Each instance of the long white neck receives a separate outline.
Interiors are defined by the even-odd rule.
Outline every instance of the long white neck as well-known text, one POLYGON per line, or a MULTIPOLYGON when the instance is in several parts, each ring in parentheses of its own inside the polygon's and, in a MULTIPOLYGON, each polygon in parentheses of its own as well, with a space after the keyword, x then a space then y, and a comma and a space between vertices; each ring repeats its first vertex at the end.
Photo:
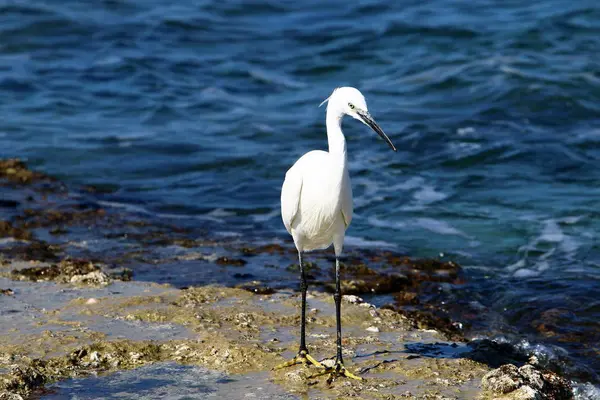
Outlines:
POLYGON ((341 166, 345 168, 346 164, 346 140, 341 128, 342 119, 344 114, 331 107, 328 107, 326 117, 326 125, 328 140, 329 152, 331 155, 339 160, 341 166))

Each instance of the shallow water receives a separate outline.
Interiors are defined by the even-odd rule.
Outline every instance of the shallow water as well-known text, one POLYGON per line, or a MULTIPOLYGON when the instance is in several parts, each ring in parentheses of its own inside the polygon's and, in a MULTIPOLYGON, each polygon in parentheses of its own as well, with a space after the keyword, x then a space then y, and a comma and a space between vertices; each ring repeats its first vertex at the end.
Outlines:
POLYGON ((216 226, 221 233, 249 241, 288 240, 279 217, 279 190, 286 169, 307 150, 325 147, 324 109, 316 107, 338 85, 354 85, 366 94, 370 109, 400 150, 395 154, 364 127, 349 120, 345 124, 357 214, 348 233, 350 246, 390 246, 413 255, 454 259, 467 267, 468 287, 443 287, 440 295, 445 303, 492 309, 473 323, 475 328, 534 342, 546 339, 535 322, 551 320, 560 334, 578 345, 578 358, 592 370, 598 372, 600 251, 597 241, 600 143, 600 6, 595 2, 544 1, 467 3, 448 0, 394 3, 372 0, 357 2, 211 2, 105 1, 92 6, 73 1, 37 1, 0 3, 0 157, 25 157, 31 166, 57 176, 70 184, 94 184, 105 190, 103 201, 135 210, 181 218, 187 224, 216 226))
POLYGON ((77 400, 102 398, 107 399, 177 399, 181 400, 204 399, 265 399, 290 400, 300 398, 287 393, 280 387, 268 381, 265 377, 258 374, 243 376, 233 376, 199 367, 184 366, 172 363, 163 363, 148 366, 129 371, 120 372, 107 376, 85 378, 72 380, 58 383, 49 388, 49 393, 41 397, 46 400, 57 399, 68 399, 77 400))

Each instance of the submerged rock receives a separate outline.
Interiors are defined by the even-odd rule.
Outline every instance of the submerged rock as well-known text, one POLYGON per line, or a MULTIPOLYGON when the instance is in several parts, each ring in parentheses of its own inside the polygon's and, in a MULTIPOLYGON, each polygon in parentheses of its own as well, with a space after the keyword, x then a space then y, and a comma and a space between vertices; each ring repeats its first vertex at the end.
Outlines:
MULTIPOLYGON (((297 296, 283 291, 298 283, 298 264, 287 266, 297 256, 294 247, 269 244, 253 247, 210 235, 210 228, 190 228, 156 218, 134 214, 102 204, 92 195, 64 196, 64 192, 46 191, 39 196, 38 185, 60 188, 60 184, 28 171, 21 161, 0 162, 0 185, 22 192, 4 203, 11 207, 10 222, 0 223, 0 235, 20 240, 5 240, 2 268, 23 268, 2 274, 16 280, 16 299, 3 297, 4 301, 28 303, 28 286, 61 288, 65 284, 102 286, 114 279, 131 280, 130 266, 150 281, 160 277, 161 263, 169 268, 168 279, 158 281, 173 285, 157 296, 155 286, 148 286, 149 294, 128 295, 126 291, 141 282, 106 289, 101 287, 68 288, 58 297, 70 303, 35 314, 31 333, 26 330, 33 307, 24 312, 16 308, 10 319, 29 318, 0 339, 0 378, 0 400, 20 399, 50 382, 93 374, 114 372, 160 362, 186 363, 235 374, 259 373, 298 394, 314 388, 337 398, 455 398, 456 393, 479 393, 481 379, 490 368, 517 361, 500 355, 508 349, 492 344, 476 346, 471 353, 462 352, 466 345, 438 343, 442 336, 464 340, 461 325, 451 320, 440 298, 440 287, 449 288, 464 283, 460 266, 451 262, 411 259, 397 253, 378 250, 351 250, 342 267, 344 299, 344 353, 349 367, 368 375, 365 382, 340 380, 331 387, 325 385, 326 379, 307 379, 308 371, 300 366, 277 372, 268 371, 294 353, 298 342, 299 304, 297 296), (196 280, 185 277, 182 284, 198 286, 179 290, 171 277, 211 267, 196 280), (378 309, 358 297, 363 294, 366 301, 372 301, 371 294, 386 294, 393 306, 378 309), (176 339, 161 336, 170 329, 180 332, 176 339), (190 269, 176 270, 173 265, 188 263, 190 269), (272 274, 261 274, 263 268, 278 268, 272 274), (42 184, 22 187, 38 178, 42 184), (37 281, 55 281, 59 285, 44 285, 37 281), (207 286, 206 282, 239 287, 207 286), (123 267, 118 274, 110 266, 123 267), (421 343, 420 347, 406 345, 411 342, 421 343), (83 292, 74 300, 75 291, 83 292)), ((563 379, 532 367, 520 369, 512 365, 506 375, 490 375, 484 384, 495 397, 559 399, 566 393, 563 379)), ((335 354, 335 316, 332 297, 316 291, 309 293, 308 335, 311 354, 319 358, 335 354)), ((323 251, 314 255, 318 263, 306 261, 307 278, 312 285, 333 292, 333 258, 323 251)))
POLYGON ((2 249, 3 256, 9 259, 25 260, 30 261, 41 261, 46 262, 51 261, 55 261, 59 259, 57 253, 59 249, 58 246, 54 246, 42 241, 32 241, 24 244, 20 243, 2 249))
POLYGON ((16 239, 23 240, 31 240, 33 236, 30 231, 25 229, 13 226, 12 222, 6 221, 0 221, 0 237, 12 237, 16 239))
POLYGON ((241 259, 232 258, 224 256, 217 258, 216 263, 216 264, 221 265, 237 266, 240 267, 246 265, 247 263, 245 260, 241 259))
POLYGON ((276 290, 269 286, 259 281, 253 281, 237 285, 237 287, 251 292, 256 294, 265 295, 270 295, 276 293, 276 290))
POLYGON ((102 270, 101 266, 88 260, 76 259, 70 259, 66 258, 55 264, 36 266, 19 269, 11 271, 11 278, 19 280, 42 281, 54 281, 63 283, 67 283, 91 285, 106 285, 113 279, 127 281, 131 279, 131 270, 123 270, 110 276, 102 270))
POLYGON ((32 171, 28 169, 25 163, 18 159, 7 159, 3 160, 0 160, 0 177, 7 180, 12 183, 23 184, 29 184, 36 181, 45 180, 52 181, 54 178, 39 172, 32 171))
POLYGON ((521 365, 528 361, 527 356, 515 348, 512 344, 505 342, 500 342, 488 339, 483 339, 479 340, 474 340, 469 343, 469 345, 472 349, 468 354, 469 358, 486 364, 493 368, 497 368, 506 364, 517 364, 521 365))
POLYGON ((530 400, 569 400, 573 398, 573 392, 571 386, 568 381, 549 371, 538 370, 534 366, 527 364, 519 368, 512 364, 506 364, 488 373, 482 378, 482 386, 484 390, 494 395, 501 395, 504 397, 493 397, 497 399, 530 400))

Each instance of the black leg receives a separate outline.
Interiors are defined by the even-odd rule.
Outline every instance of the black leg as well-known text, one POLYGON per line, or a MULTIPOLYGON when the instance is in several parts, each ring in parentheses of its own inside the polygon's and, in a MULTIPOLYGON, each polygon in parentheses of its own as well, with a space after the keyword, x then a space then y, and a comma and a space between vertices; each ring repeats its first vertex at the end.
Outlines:
POLYGON ((349 372, 344 365, 342 353, 341 315, 341 300, 342 296, 341 292, 340 265, 336 251, 336 258, 335 275, 336 281, 334 299, 336 310, 336 322, 337 344, 337 348, 335 365, 317 374, 311 376, 311 378, 326 374, 329 374, 327 381, 330 385, 337 377, 342 376, 358 380, 362 380, 362 378, 349 372))
POLYGON ((306 308, 306 301, 307 285, 304 267, 302 261, 302 254, 300 251, 298 254, 299 259, 299 263, 301 278, 301 286, 300 284, 301 292, 301 322, 300 341, 299 354, 304 354, 308 353, 305 340, 306 308))
POLYGON ((307 365, 309 363, 325 370, 325 367, 318 361, 309 354, 306 344, 305 334, 306 326, 306 302, 307 284, 304 266, 302 260, 302 254, 300 251, 298 254, 301 279, 301 315, 300 344, 298 354, 291 360, 276 366, 275 369, 279 369, 291 366, 300 363, 307 365))
POLYGON ((343 364, 342 353, 342 347, 341 324, 341 298, 340 275, 340 267, 339 260, 336 256, 336 267, 335 272, 336 284, 334 298, 336 310, 336 320, 337 342, 337 347, 336 364, 343 364))

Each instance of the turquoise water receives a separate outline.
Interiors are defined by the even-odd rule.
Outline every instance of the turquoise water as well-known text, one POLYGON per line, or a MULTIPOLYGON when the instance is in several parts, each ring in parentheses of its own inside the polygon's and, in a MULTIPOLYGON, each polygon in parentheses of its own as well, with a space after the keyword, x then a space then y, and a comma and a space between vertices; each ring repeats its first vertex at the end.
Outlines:
POLYGON ((155 213, 209 218, 222 224, 223 231, 252 235, 251 240, 287 239, 279 214, 279 191, 285 172, 303 152, 325 148, 324 109, 317 106, 336 86, 355 85, 366 95, 370 110, 400 150, 395 154, 368 129, 352 120, 345 121, 356 214, 346 243, 356 246, 389 246, 412 255, 455 259, 465 266, 469 285, 461 289, 443 288, 447 304, 484 306, 494 312, 480 323, 505 335, 517 335, 573 350, 593 376, 600 368, 598 344, 600 340, 600 248, 598 244, 600 178, 600 6, 596 1, 456 1, 446 0, 393 2, 377 1, 182 1, 172 2, 121 0, 93 1, 0 1, 0 157, 22 157, 33 167, 57 176, 71 185, 94 184, 106 190, 103 200, 142 207, 155 213), (563 341, 544 337, 533 326, 549 309, 563 341))

